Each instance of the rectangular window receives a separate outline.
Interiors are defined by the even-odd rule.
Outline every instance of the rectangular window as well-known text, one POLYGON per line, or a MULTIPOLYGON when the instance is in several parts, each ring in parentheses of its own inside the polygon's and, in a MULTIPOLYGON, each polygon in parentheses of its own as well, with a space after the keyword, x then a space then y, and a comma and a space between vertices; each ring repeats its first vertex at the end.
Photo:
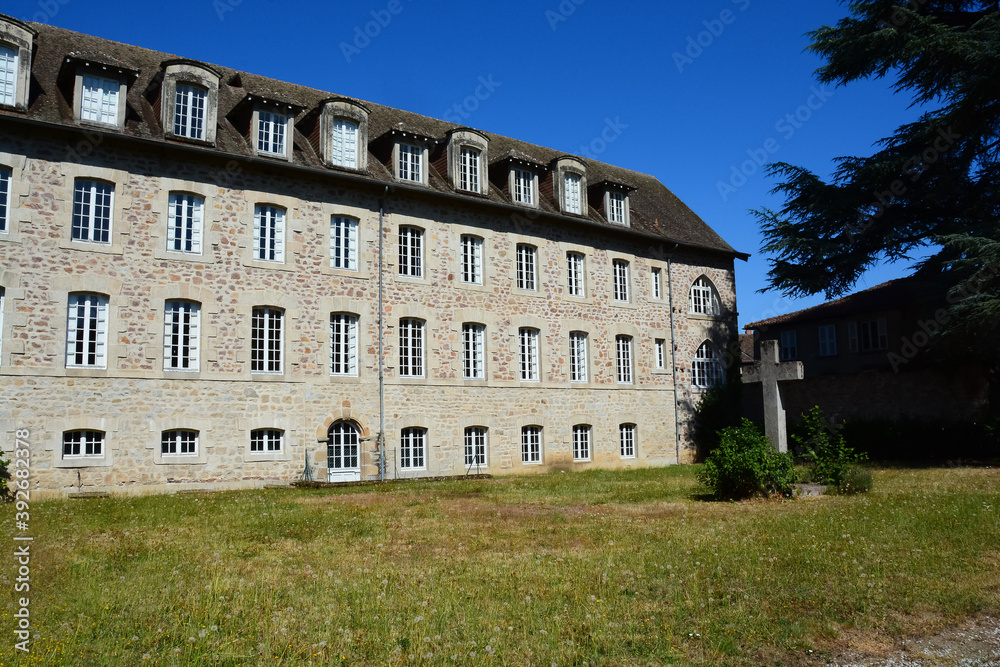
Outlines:
POLYGON ((358 373, 358 318, 353 315, 341 313, 332 313, 330 318, 331 330, 331 375, 356 377, 358 373))
POLYGON ((478 324, 463 324, 462 328, 463 342, 463 378, 469 380, 480 380, 485 379, 484 360, 484 336, 485 326, 478 324))
POLYGON ((0 167, 0 232, 7 232, 10 228, 11 195, 12 185, 12 170, 5 167, 0 167))
POLYGON ((464 235, 461 237, 462 265, 462 282, 470 284, 475 284, 479 285, 483 284, 482 250, 483 240, 473 236, 464 235))
POLYGON ((175 89, 174 126, 174 135, 199 140, 205 139, 205 111, 207 96, 207 91, 202 88, 186 84, 177 84, 175 89))
POLYGON ((111 244, 112 210, 114 189, 111 184, 81 179, 75 181, 71 239, 90 243, 111 244))
POLYGON ((423 149, 417 146, 405 144, 399 144, 399 153, 398 178, 402 180, 420 183, 422 180, 422 165, 423 149))
POLYGON ((632 338, 624 335, 618 335, 616 339, 617 379, 618 384, 631 384, 633 380, 632 365, 632 338))
POLYGON ((590 461, 590 455, 591 427, 587 425, 573 425, 573 457, 574 461, 590 461))
POLYGON ((287 118, 284 114, 260 110, 258 114, 257 141, 257 153, 286 157, 286 140, 287 118))
POLYGON ((614 298, 616 301, 629 302, 629 263, 623 260, 613 260, 613 280, 614 298))
POLYGON ((651 268, 651 292, 652 298, 657 300, 662 299, 662 293, 661 268, 651 268))
POLYGON ((569 296, 576 297, 585 297, 584 276, 584 255, 580 253, 570 252, 567 255, 567 292, 569 296))
POLYGON ((514 202, 530 205, 534 205, 534 176, 531 171, 520 169, 514 169, 514 202))
POLYGON ((483 427, 469 427, 465 429, 464 438, 465 467, 468 468, 487 465, 487 429, 483 427))
POLYGON ((191 371, 199 371, 200 304, 194 302, 182 301, 166 301, 164 316, 164 370, 191 371))
POLYGON ((539 370, 539 333, 538 329, 522 328, 519 331, 520 361, 520 379, 523 381, 539 381, 540 377, 539 370))
POLYGON ((4 105, 13 106, 16 104, 17 93, 16 89, 18 80, 19 60, 19 53, 18 49, 5 46, 0 46, 0 104, 4 105))
POLYGON ((780 357, 781 361, 793 360, 798 358, 797 341, 797 335, 796 331, 783 331, 780 335, 780 357))
POLYGON ((423 231, 413 227, 399 227, 399 275, 418 278, 422 277, 422 245, 423 231))
POLYGON ((358 221, 350 218, 331 216, 330 267, 336 269, 355 271, 358 269, 358 221))
POLYGON ((536 291, 536 253, 537 249, 533 246, 525 244, 518 244, 516 253, 517 273, 517 288, 523 290, 532 291, 536 291))
POLYGON ((564 181, 565 211, 569 213, 578 214, 582 214, 581 203, 581 177, 575 174, 566 174, 564 181))
POLYGON ((186 456, 190 456, 197 455, 198 439, 198 432, 191 430, 172 430, 161 433, 161 455, 186 456))
POLYGON ((663 370, 665 366, 666 348, 665 339, 659 339, 659 338, 654 341, 656 369, 663 370))
POLYGON ((258 261, 279 262, 284 262, 285 210, 279 207, 264 205, 255 205, 255 211, 253 244, 253 258, 258 261))
POLYGON ((399 327, 399 373, 400 377, 408 377, 419 378, 424 376, 424 321, 415 319, 401 319, 399 327))
POLYGON ((619 428, 620 430, 620 452, 621 458, 635 458, 636 454, 636 426, 633 424, 621 424, 619 428))
POLYGON ((400 467, 403 469, 425 469, 426 430, 421 428, 406 428, 401 431, 400 456, 400 467))
POLYGON ((81 430, 83 431, 69 431, 63 433, 63 458, 103 456, 104 450, 105 433, 100 431, 81 430))
POLYGON ((283 339, 283 311, 275 308, 263 307, 255 307, 252 311, 251 354, 251 373, 282 373, 283 339))
POLYGON ((353 169, 358 169, 357 151, 358 124, 345 119, 338 118, 334 120, 332 153, 332 164, 353 169))
POLYGON ((617 192, 610 192, 608 195, 608 213, 607 217, 609 222, 622 225, 626 224, 625 205, 625 194, 617 192))
POLYGON ((836 329, 835 325, 822 325, 818 327, 819 339, 819 352, 820 356, 833 356, 837 354, 836 329))
POLYGON ((888 349, 888 343, 886 323, 885 318, 879 318, 875 320, 857 322, 860 342, 860 348, 861 352, 868 352, 888 349))
POLYGON ((108 299, 104 296, 93 294, 74 294, 69 297, 67 332, 66 368, 106 368, 107 361, 108 299))
POLYGON ((588 358, 587 345, 588 337, 585 332, 575 331, 570 333, 570 376, 571 382, 584 383, 588 382, 588 358))
POLYGON ((194 195, 178 193, 170 193, 168 204, 167 250, 189 254, 201 254, 204 213, 204 199, 194 195))
POLYGON ((460 188, 464 190, 480 193, 480 151, 467 147, 462 147, 460 157, 460 188))
POLYGON ((98 123, 113 125, 118 125, 118 119, 120 84, 119 80, 90 75, 82 75, 82 96, 80 108, 81 119, 98 123))
POLYGON ((276 429, 258 429, 251 432, 251 438, 250 451, 259 453, 276 452, 281 452, 283 448, 283 431, 276 429))
POLYGON ((524 426, 521 431, 522 463, 529 464, 536 464, 541 463, 541 434, 542 430, 540 426, 524 426))

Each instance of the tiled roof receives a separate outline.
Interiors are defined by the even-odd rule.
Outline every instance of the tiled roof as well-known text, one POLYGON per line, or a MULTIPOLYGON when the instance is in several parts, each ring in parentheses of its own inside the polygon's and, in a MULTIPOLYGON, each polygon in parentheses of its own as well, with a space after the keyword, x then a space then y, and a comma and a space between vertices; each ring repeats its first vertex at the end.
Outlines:
MULTIPOLYGON (((175 141, 165 139, 150 91, 157 89, 164 62, 178 59, 177 55, 149 50, 38 23, 29 24, 39 32, 34 39, 35 51, 32 65, 33 83, 26 118, 73 127, 72 102, 59 84, 60 70, 69 54, 100 54, 102 62, 138 70, 138 78, 130 84, 126 103, 137 113, 127 113, 123 135, 169 144, 175 141)), ((636 232, 686 246, 720 252, 745 259, 748 255, 736 251, 655 177, 592 160, 579 158, 587 167, 590 184, 606 180, 636 188, 630 195, 630 230, 607 222, 593 205, 587 217, 589 222, 627 234, 636 232)), ((252 147, 226 116, 250 94, 303 107, 305 116, 336 94, 274 80, 216 65, 208 65, 220 73, 217 144, 197 149, 254 159, 252 147)), ((452 123, 347 97, 370 109, 368 138, 371 143, 394 128, 446 142, 448 132, 461 126, 452 123)), ((515 157, 546 166, 565 153, 484 131, 489 140, 491 163, 498 157, 515 157)), ((343 173, 325 166, 308 138, 295 127, 293 164, 327 173, 343 173)), ((482 202, 484 198, 455 191, 446 175, 432 173, 428 188, 482 202)), ((378 182, 397 183, 388 169, 374 156, 369 154, 367 178, 378 182)), ((498 204, 511 205, 507 194, 493 184, 486 199, 498 204)), ((561 216, 555 203, 543 199, 538 210, 551 216, 561 216)), ((3 110, 0 119, 26 114, 3 110)), ((285 168, 277 160, 274 169, 285 168)))
POLYGON ((754 350, 754 339, 753 334, 739 334, 738 339, 741 352, 741 363, 747 363, 755 361, 754 350))

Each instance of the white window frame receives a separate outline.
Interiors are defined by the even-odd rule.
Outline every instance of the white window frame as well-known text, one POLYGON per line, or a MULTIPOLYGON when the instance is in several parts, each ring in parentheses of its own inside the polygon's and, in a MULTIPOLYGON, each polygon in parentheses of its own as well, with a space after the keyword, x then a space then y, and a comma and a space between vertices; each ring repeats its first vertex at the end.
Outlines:
POLYGON ((15 107, 17 100, 17 88, 20 75, 19 64, 20 49, 15 46, 0 44, 0 105, 15 107))
POLYGON ((481 150, 468 146, 462 146, 460 150, 459 167, 459 185, 460 189, 477 193, 481 192, 480 176, 481 168, 480 169, 481 150))
POLYGON ((271 428, 261 428, 259 429, 253 429, 250 433, 250 447, 249 451, 253 454, 274 454, 284 452, 285 431, 281 429, 271 428))
POLYGON ((534 174, 531 170, 515 168, 513 171, 513 200, 517 203, 532 206, 535 204, 534 186, 534 174))
POLYGON ((175 87, 175 97, 173 127, 173 135, 201 141, 205 141, 207 117, 208 90, 200 86, 188 83, 176 82, 175 87))
POLYGON ((629 302, 630 298, 629 271, 629 262, 621 259, 613 259, 613 296, 615 301, 625 303, 629 302))
POLYGON ((168 371, 195 372, 200 371, 200 343, 201 327, 200 322, 201 306, 197 302, 182 300, 167 300, 164 307, 163 370, 168 371))
POLYGON ((425 378, 425 336, 426 324, 424 320, 413 318, 402 318, 399 322, 399 377, 404 378, 425 378))
POLYGON ((692 362, 692 385, 701 388, 708 388, 721 385, 724 381, 724 371, 718 354, 714 347, 706 340, 698 349, 692 362))
POLYGON ((624 334, 620 334, 615 337, 616 359, 616 380, 617 384, 629 385, 633 383, 634 378, 632 352, 632 347, 633 337, 624 334))
POLYGON ((333 120, 332 150, 331 161, 334 165, 352 169, 358 169, 358 141, 360 126, 356 121, 338 117, 333 120))
POLYGON ((338 472, 360 470, 360 444, 361 438, 359 428, 352 423, 345 421, 338 421, 332 425, 328 433, 329 441, 327 452, 328 468, 338 472), (336 462, 340 465, 331 465, 331 462, 336 462))
POLYGON ((258 374, 282 374, 284 368, 283 364, 284 354, 284 310, 268 306, 257 306, 252 308, 251 315, 251 373, 258 374))
POLYGON ((706 277, 702 276, 697 279, 692 285, 689 296, 689 312, 695 314, 710 316, 719 316, 721 313, 721 305, 718 293, 713 284, 706 277))
POLYGON ((80 119, 89 122, 115 126, 119 126, 119 96, 121 92, 121 82, 120 80, 87 73, 83 73, 82 78, 80 109, 80 119))
POLYGON ((11 194, 13 187, 12 177, 13 171, 8 167, 0 166, 0 233, 5 233, 11 231, 11 204, 12 198, 11 194))
POLYGON ((613 191, 608 191, 607 196, 608 207, 607 214, 608 222, 614 224, 627 225, 627 199, 624 193, 613 191))
POLYGON ((464 435, 464 453, 465 467, 468 469, 474 467, 487 467, 488 463, 488 428, 480 426, 471 426, 465 428, 464 435))
POLYGON ((358 238, 359 221, 353 218, 333 215, 331 219, 330 232, 330 268, 339 270, 352 271, 358 271, 358 266, 359 243, 358 238))
POLYGON ((258 109, 257 114, 256 141, 257 154, 284 157, 288 156, 288 136, 289 122, 288 115, 280 112, 258 109))
POLYGON ((109 305, 108 297, 99 294, 87 293, 76 293, 69 296, 67 316, 66 368, 107 369, 107 349, 109 305))
POLYGON ((485 380, 485 326, 477 323, 463 323, 462 332, 463 380, 485 380))
POLYGON ((588 353, 588 345, 589 337, 586 332, 578 331, 570 331, 569 339, 570 382, 583 384, 589 382, 588 353))
POLYGON ((284 259, 286 224, 287 211, 283 207, 266 204, 255 204, 253 240, 253 260, 262 262, 283 263, 284 259))
POLYGON ((398 231, 399 247, 399 255, 398 274, 405 277, 418 278, 423 278, 423 230, 419 228, 410 226, 400 226, 398 231))
POLYGON ((585 254, 571 251, 567 253, 567 294, 572 297, 585 298, 586 294, 584 265, 585 267, 585 254))
POLYGON ((518 330, 519 350, 520 380, 524 382, 540 382, 540 371, 539 348, 540 330, 529 327, 523 327, 518 330))
POLYGON ((104 457, 106 445, 106 432, 88 429, 76 429, 63 432, 62 443, 62 459, 95 458, 104 457))
POLYGON ((629 423, 619 424, 620 456, 623 459, 632 459, 636 458, 636 425, 629 423))
POLYGON ((794 330, 780 332, 780 361, 786 361, 798 359, 797 334, 798 333, 794 330))
POLYGON ((516 247, 516 282, 518 290, 529 291, 537 291, 537 247, 526 243, 519 243, 516 247))
POLYGON ((819 350, 819 356, 824 357, 828 357, 837 355, 837 348, 836 325, 832 324, 820 325, 818 328, 819 350))
POLYGON ((74 198, 71 235, 71 239, 76 242, 104 245, 112 245, 113 236, 114 198, 115 185, 106 182, 86 179, 76 179, 74 185, 74 198))
POLYGON ((461 235, 462 275, 462 282, 468 284, 483 285, 483 239, 472 235, 461 235))
POLYGON ((330 372, 332 376, 353 377, 358 377, 358 341, 359 319, 356 315, 345 313, 330 313, 330 372))
POLYGON ((582 215, 582 200, 581 193, 582 179, 580 175, 573 173, 566 173, 564 176, 564 203, 566 212, 579 215, 582 215))
POLYGON ((542 464, 543 441, 542 427, 537 425, 528 425, 521 428, 521 444, 522 464, 531 465, 542 464))
POLYGON ((191 429, 172 429, 161 432, 161 456, 166 457, 197 457, 199 448, 199 431, 191 429))
POLYGON ((180 192, 171 192, 168 199, 167 240, 166 251, 195 255, 202 255, 205 201, 203 197, 192 194, 180 192))
POLYGON ((657 267, 653 267, 650 272, 651 286, 651 294, 653 299, 660 300, 662 299, 662 273, 661 269, 657 267))
POLYGON ((592 427, 589 425, 574 425, 572 428, 573 452, 573 460, 576 462, 589 462, 591 459, 591 441, 592 427))
POLYGON ((655 366, 657 370, 664 370, 666 366, 666 340, 662 338, 656 338, 654 342, 655 366))
POLYGON ((399 180, 418 183, 423 183, 423 147, 412 144, 400 143, 398 146, 398 158, 397 177, 399 180))
POLYGON ((427 439, 427 429, 419 427, 411 427, 400 430, 400 470, 426 470, 427 439))

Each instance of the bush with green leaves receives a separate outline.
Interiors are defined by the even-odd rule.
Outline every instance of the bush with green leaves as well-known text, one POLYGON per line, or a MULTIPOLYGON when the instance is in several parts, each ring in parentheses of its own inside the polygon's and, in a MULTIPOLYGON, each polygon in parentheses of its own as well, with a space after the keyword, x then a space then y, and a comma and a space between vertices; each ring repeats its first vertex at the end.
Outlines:
POLYGON ((792 438, 800 447, 808 463, 811 482, 840 487, 850 466, 866 460, 867 456, 863 453, 859 453, 847 445, 839 426, 832 425, 817 405, 802 415, 802 420, 792 438))
POLYGON ((723 429, 719 434, 720 440, 719 446, 708 456, 702 468, 698 471, 697 476, 701 483, 712 490, 716 497, 726 499, 742 499, 758 496, 791 496, 791 485, 796 479, 792 457, 786 453, 777 452, 769 440, 754 423, 744 418, 740 426, 723 429))
POLYGON ((9 470, 9 468, 11 461, 0 457, 0 501, 7 502, 13 501, 13 494, 8 485, 8 480, 12 479, 9 470))

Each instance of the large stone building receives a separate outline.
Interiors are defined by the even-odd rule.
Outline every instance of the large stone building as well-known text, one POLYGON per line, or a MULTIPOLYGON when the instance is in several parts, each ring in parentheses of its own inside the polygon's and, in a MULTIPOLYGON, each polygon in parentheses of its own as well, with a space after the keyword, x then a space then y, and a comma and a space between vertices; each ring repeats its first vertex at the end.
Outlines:
POLYGON ((9 458, 21 428, 31 445, 31 487, 42 494, 94 490, 132 492, 289 482, 309 471, 316 479, 343 480, 658 465, 687 461, 693 451, 684 433, 693 391, 722 377, 718 351, 735 333, 734 258, 743 258, 653 177, 443 121, 56 28, 0 16, 0 436, 9 458))

